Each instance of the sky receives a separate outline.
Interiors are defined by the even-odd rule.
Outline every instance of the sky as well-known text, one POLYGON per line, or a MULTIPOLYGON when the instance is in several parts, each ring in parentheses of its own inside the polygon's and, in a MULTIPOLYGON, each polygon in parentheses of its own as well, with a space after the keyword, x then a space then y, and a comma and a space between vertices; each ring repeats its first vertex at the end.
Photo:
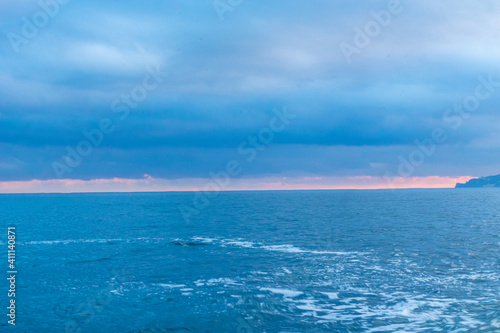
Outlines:
POLYGON ((125 1, 116 2, 60 0, 21 1, 5 0, 0 3, 0 193, 48 192, 200 190, 216 183, 216 190, 275 189, 360 189, 426 187, 451 187, 470 178, 500 174, 500 18, 500 3, 493 1, 470 2, 462 0, 426 1, 399 0, 366 2, 310 0, 260 2, 245 0, 217 0, 125 1))

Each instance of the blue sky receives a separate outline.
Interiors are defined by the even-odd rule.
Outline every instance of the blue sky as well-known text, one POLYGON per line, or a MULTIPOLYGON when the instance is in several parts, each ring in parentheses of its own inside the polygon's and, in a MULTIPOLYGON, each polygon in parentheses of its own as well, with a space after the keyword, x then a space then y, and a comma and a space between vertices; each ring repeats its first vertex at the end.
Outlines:
POLYGON ((330 179, 332 188, 338 182, 348 186, 350 177, 435 177, 479 176, 500 173, 500 83, 485 87, 482 81, 500 82, 499 4, 494 1, 471 2, 463 1, 373 1, 360 3, 349 1, 277 1, 269 2, 239 1, 124 1, 109 3, 100 1, 22 2, 7 0, 0 3, 0 93, 0 182, 63 179, 142 179, 150 177, 194 186, 194 179, 208 179, 209 173, 223 170, 230 159, 240 161, 244 170, 237 178, 252 180, 289 179, 330 179), (286 110, 295 117, 249 163, 238 150, 239 145, 269 126, 275 110, 286 110), (69 172, 58 174, 54 170, 54 162, 63 164, 69 146, 75 149, 85 137, 83 132, 98 129, 103 118, 113 121, 113 131, 103 134, 102 141, 69 172), (447 138, 409 172, 401 173, 401 157, 407 160, 418 147, 414 142, 429 139, 436 128, 444 129, 447 138), (347 59, 341 46, 347 44, 356 47, 356 34, 375 22, 374 13, 390 12, 390 23, 376 23, 368 43, 347 59), (144 80, 156 84, 121 120, 115 102, 143 85, 144 80), (473 101, 476 90, 482 84, 481 91, 489 93, 471 113, 446 112, 455 105, 473 101), (26 35, 26 24, 37 23, 36 36, 26 35), (150 72, 161 73, 161 80, 155 81, 150 72), (231 8, 219 16, 217 8, 231 8), (52 16, 44 14, 42 7, 52 12, 52 16))

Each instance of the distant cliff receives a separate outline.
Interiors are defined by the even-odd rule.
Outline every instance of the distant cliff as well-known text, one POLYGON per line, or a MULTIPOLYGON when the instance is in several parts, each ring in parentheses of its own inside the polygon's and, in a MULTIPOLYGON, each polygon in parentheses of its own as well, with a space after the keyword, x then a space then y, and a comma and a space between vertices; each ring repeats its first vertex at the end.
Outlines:
POLYGON ((455 188, 471 188, 492 187, 500 187, 500 175, 495 175, 497 176, 491 176, 479 178, 472 179, 470 180, 466 183, 457 183, 455 188))

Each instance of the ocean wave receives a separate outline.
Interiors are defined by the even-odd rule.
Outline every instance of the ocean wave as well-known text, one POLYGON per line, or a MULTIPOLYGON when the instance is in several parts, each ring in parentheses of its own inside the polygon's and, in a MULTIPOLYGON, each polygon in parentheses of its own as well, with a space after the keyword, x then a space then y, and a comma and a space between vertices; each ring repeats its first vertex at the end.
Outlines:
POLYGON ((222 239, 200 236, 196 236, 188 239, 188 240, 176 238, 172 239, 164 238, 142 237, 138 238, 109 238, 87 239, 72 239, 50 240, 39 240, 23 242, 19 242, 20 245, 55 245, 60 244, 65 245, 70 244, 99 243, 122 242, 128 242, 126 243, 136 242, 165 241, 176 246, 203 246, 218 243, 221 247, 231 246, 248 249, 255 249, 276 252, 295 254, 339 255, 353 255, 364 254, 361 252, 332 251, 325 251, 304 249, 291 244, 270 245, 239 239, 222 239))
POLYGON ((164 238, 154 238, 140 237, 142 238, 125 239, 121 238, 111 239, 74 239, 54 240, 32 241, 22 242, 18 242, 19 245, 48 245, 63 244, 63 245, 79 243, 97 243, 120 242, 125 242, 148 241, 161 241, 166 239, 164 238))
POLYGON ((249 241, 241 239, 221 239, 205 237, 193 237, 192 240, 210 240, 211 243, 215 242, 219 242, 222 247, 231 246, 242 248, 265 250, 267 251, 288 253, 293 254, 303 254, 334 255, 358 255, 364 253, 353 251, 354 252, 338 251, 325 251, 304 249, 291 244, 268 245, 261 243, 249 241))
POLYGON ((286 289, 270 288, 260 288, 260 290, 265 291, 269 291, 275 294, 279 294, 289 298, 299 297, 297 296, 303 295, 303 292, 299 291, 290 290, 286 289))
POLYGON ((187 286, 184 284, 171 284, 161 283, 157 283, 152 285, 159 286, 165 288, 173 289, 176 288, 183 288, 187 286))
POLYGON ((327 251, 307 250, 296 247, 293 245, 288 244, 284 244, 282 245, 273 245, 261 246, 260 248, 265 250, 282 252, 289 253, 299 253, 320 254, 320 255, 324 254, 345 255, 360 254, 360 252, 355 252, 333 251, 327 251))

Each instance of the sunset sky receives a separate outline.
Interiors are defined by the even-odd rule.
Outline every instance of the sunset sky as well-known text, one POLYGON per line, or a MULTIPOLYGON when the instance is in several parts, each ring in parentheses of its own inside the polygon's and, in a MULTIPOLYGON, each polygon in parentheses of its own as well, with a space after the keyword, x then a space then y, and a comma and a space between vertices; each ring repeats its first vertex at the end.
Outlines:
POLYGON ((36 2, 6 0, 0 3, 0 93, 0 193, 98 191, 144 191, 199 190, 218 179, 218 190, 273 189, 358 189, 419 187, 452 187, 473 177, 500 174, 500 3, 493 1, 373 1, 360 3, 349 1, 212 1, 196 0, 121 2, 43 0, 36 2))

